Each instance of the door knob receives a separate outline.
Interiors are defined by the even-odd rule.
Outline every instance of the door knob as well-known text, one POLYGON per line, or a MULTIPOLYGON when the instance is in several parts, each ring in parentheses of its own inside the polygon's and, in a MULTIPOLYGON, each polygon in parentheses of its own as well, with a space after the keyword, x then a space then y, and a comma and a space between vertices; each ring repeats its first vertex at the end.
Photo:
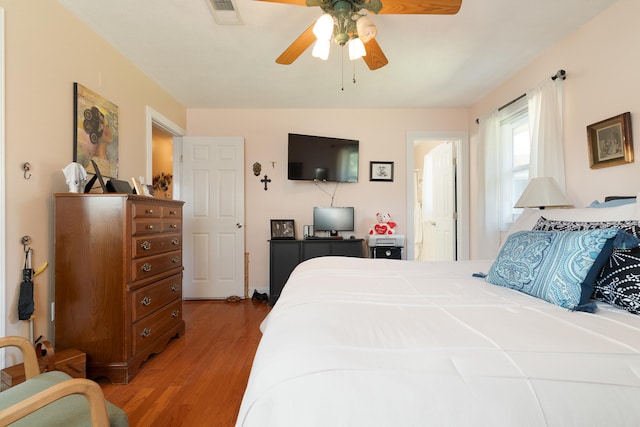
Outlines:
POLYGON ((236 223, 236 228, 240 229, 241 227, 242 229, 242 224, 238 223, 236 223))

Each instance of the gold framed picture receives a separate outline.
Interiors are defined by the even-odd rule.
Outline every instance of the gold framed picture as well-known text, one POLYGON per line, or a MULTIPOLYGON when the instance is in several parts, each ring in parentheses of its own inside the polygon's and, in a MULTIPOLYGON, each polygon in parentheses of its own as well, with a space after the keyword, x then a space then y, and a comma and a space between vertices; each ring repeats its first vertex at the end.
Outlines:
POLYGON ((631 125, 631 114, 628 112, 616 116, 587 126, 587 132, 590 166, 592 169, 613 166, 633 162, 634 158, 631 125))
POLYGON ((78 83, 74 83, 74 147, 73 160, 81 164, 90 173, 94 173, 92 159, 98 166, 104 177, 118 178, 119 159, 118 155, 119 135, 118 106, 96 93, 78 83))

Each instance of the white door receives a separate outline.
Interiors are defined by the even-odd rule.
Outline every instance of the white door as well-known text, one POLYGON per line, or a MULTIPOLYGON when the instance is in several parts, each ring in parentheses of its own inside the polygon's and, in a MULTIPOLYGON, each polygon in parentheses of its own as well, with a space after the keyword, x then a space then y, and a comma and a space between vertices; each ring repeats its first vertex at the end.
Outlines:
POLYGON ((217 299, 232 296, 244 296, 244 143, 243 137, 182 137, 183 163, 182 198, 185 202, 183 224, 183 243, 184 261, 183 298, 188 299, 217 299))
POLYGON ((455 166, 453 152, 454 145, 451 141, 439 145, 433 151, 433 211, 435 219, 435 250, 434 259, 439 260, 455 260, 456 249, 455 246, 456 237, 455 228, 455 166))
POLYGON ((418 254, 418 259, 423 261, 430 260, 456 260, 456 234, 455 207, 456 199, 455 194, 456 188, 455 177, 454 146, 453 142, 442 142, 436 146, 424 157, 422 191, 422 212, 420 228, 422 229, 422 241, 421 250, 418 254))

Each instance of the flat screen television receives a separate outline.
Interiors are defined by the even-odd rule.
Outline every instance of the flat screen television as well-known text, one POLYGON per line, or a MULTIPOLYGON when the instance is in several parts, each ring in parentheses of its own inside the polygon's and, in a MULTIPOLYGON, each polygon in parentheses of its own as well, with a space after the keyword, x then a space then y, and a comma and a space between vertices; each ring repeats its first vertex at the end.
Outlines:
POLYGON ((313 212, 313 223, 314 231, 330 231, 332 236, 336 236, 338 231, 354 231, 354 207, 314 207, 313 212))
POLYGON ((288 180, 295 180, 345 182, 358 182, 359 146, 359 141, 355 140, 327 137, 288 133, 288 180))

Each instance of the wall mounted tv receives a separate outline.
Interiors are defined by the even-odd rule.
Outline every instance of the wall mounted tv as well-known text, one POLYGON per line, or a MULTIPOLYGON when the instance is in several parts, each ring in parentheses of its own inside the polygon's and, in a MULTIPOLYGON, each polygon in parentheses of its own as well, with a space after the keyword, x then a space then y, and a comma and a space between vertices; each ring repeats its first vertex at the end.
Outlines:
POLYGON ((327 137, 296 134, 288 133, 288 180, 347 182, 358 182, 359 146, 359 141, 346 139, 327 137))

